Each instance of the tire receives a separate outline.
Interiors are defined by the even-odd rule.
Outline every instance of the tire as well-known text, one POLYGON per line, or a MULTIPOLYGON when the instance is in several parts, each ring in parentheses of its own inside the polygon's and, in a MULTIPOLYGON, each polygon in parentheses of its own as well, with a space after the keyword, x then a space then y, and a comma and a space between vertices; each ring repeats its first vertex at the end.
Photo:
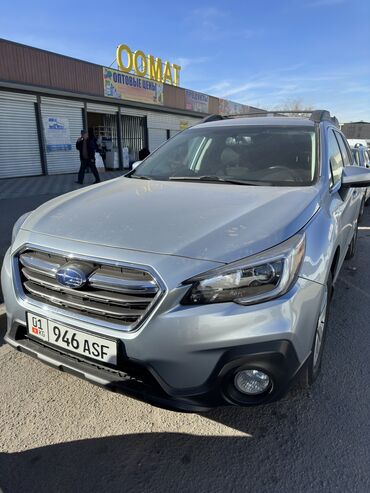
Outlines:
POLYGON ((327 288, 324 295, 319 316, 317 321, 316 328, 311 349, 311 353, 301 374, 300 383, 302 388, 309 388, 315 381, 320 373, 326 337, 326 331, 329 315, 329 308, 333 290, 332 283, 332 274, 330 274, 327 283, 327 288))
POLYGON ((357 219, 355 226, 355 230, 350 244, 349 245, 345 258, 347 260, 348 260, 354 257, 356 250, 358 235, 358 221, 357 219))

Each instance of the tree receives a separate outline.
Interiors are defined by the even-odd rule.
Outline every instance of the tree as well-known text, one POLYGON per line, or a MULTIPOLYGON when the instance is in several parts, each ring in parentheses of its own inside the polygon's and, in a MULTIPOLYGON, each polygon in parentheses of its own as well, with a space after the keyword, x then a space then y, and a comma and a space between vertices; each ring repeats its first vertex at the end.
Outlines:
POLYGON ((283 104, 275 106, 272 111, 280 111, 284 114, 284 111, 293 111, 298 112, 296 116, 305 116, 308 114, 304 112, 309 112, 314 110, 313 106, 309 104, 304 103, 301 99, 288 99, 290 100, 286 100, 283 104))

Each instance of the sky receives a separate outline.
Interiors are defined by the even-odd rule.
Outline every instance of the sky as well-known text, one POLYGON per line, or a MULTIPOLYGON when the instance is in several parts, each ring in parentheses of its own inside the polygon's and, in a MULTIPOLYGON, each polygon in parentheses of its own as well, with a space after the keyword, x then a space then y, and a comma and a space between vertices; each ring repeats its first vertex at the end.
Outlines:
POLYGON ((363 120, 370 121, 370 0, 237 0, 205 2, 186 0, 127 1, 105 2, 93 0, 82 2, 66 0, 57 3, 35 0, 14 0, 2 3, 0 18, 0 37, 107 66, 114 62, 116 45, 123 43, 128 45, 132 51, 140 50, 181 65, 180 86, 260 108, 277 109, 298 101, 305 107, 330 110, 342 122, 363 120))

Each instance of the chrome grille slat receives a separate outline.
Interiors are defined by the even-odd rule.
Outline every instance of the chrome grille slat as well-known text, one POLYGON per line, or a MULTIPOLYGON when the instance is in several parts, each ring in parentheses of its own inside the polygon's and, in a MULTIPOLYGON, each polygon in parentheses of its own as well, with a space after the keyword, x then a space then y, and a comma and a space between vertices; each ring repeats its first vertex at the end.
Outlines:
POLYGON ((97 270, 89 279, 89 284, 93 287, 103 289, 118 291, 124 293, 133 293, 137 294, 138 292, 145 293, 155 293, 158 291, 158 287, 154 282, 142 280, 142 281, 126 279, 122 279, 118 277, 108 276, 100 273, 97 270))
POLYGON ((18 255, 18 267, 24 293, 31 302, 36 302, 42 306, 46 305, 72 316, 96 323, 119 328, 123 330, 133 330, 151 311, 164 292, 163 283, 157 280, 150 270, 129 264, 118 265, 104 261, 87 258, 80 258, 70 255, 38 250, 29 247, 18 255), (86 268, 87 281, 78 289, 64 285, 63 281, 57 279, 56 272, 61 268, 65 269, 72 264, 83 264, 86 268))
POLYGON ((62 287, 55 279, 46 276, 29 270, 23 267, 22 271, 23 275, 29 280, 43 287, 56 291, 68 294, 73 294, 75 297, 88 298, 94 301, 101 302, 107 302, 117 304, 123 304, 146 305, 152 302, 152 297, 145 296, 127 295, 110 291, 96 290, 92 291, 78 290, 66 287, 62 287))
POLYGON ((60 262, 51 261, 48 257, 41 255, 37 253, 32 253, 28 252, 20 255, 20 261, 23 266, 35 272, 42 273, 50 277, 54 277, 57 271, 64 263, 62 258, 60 262))
POLYGON ((23 283, 26 290, 39 297, 60 305, 89 312, 100 315, 107 315, 116 318, 136 318, 142 314, 142 310, 136 310, 118 307, 105 304, 101 304, 101 307, 96 303, 88 301, 72 299, 72 295, 55 292, 51 292, 48 290, 29 281, 23 283))

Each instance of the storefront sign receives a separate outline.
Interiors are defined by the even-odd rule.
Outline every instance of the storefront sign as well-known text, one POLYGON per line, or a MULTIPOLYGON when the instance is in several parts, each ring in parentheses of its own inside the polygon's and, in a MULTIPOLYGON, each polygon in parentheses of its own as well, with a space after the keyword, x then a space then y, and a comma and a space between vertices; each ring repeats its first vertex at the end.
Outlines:
POLYGON ((72 149, 70 132, 69 121, 67 118, 53 117, 44 117, 43 120, 45 138, 46 144, 46 148, 47 152, 64 151, 68 151, 72 149))
POLYGON ((185 93, 186 105, 186 109, 203 113, 208 113, 209 105, 209 96, 201 93, 190 90, 186 90, 185 93))
POLYGON ((124 44, 122 44, 117 47, 116 56, 116 60, 118 67, 121 72, 128 73, 132 72, 141 77, 146 77, 159 83, 167 83, 173 85, 178 86, 180 81, 179 74, 181 70, 181 66, 167 61, 163 62, 160 58, 156 58, 152 55, 146 55, 143 51, 139 50, 132 52, 130 48, 124 44))
POLYGON ((138 101, 153 104, 163 105, 163 84, 130 74, 123 73, 119 71, 104 67, 103 66, 104 89, 104 96, 127 100, 138 101))
POLYGON ((222 115, 236 115, 248 113, 250 111, 250 107, 246 105, 223 99, 219 99, 219 113, 222 115))

